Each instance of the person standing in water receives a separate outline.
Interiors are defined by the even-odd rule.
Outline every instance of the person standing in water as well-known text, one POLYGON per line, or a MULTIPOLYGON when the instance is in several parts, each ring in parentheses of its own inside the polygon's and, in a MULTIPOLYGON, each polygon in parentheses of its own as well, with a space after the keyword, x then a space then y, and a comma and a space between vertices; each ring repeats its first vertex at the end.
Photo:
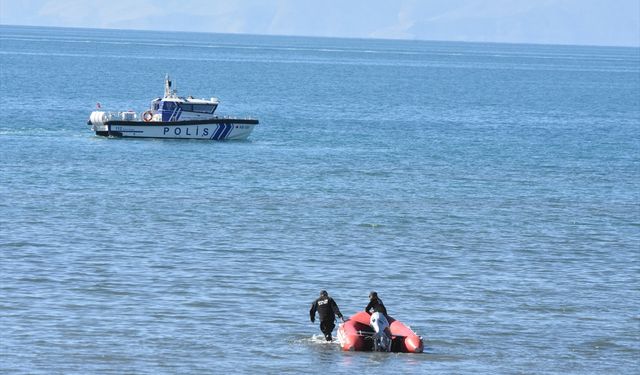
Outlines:
POLYGON ((319 297, 312 303, 310 311, 310 320, 313 324, 315 320, 316 311, 320 319, 320 329, 324 335, 327 341, 332 341, 332 332, 335 327, 335 316, 338 316, 344 323, 344 318, 333 298, 331 298, 326 290, 322 290, 319 297))

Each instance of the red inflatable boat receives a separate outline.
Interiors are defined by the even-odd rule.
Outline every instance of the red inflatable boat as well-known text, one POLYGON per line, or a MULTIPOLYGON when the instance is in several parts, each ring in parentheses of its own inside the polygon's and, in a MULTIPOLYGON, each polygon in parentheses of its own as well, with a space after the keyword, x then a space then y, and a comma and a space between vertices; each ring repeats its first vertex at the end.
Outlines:
MULTIPOLYGON (((350 317, 346 322, 339 325, 338 332, 338 340, 343 350, 348 351, 372 351, 374 348, 372 337, 374 332, 370 325, 370 316, 366 311, 361 311, 350 317)), ((389 317, 389 326, 392 337, 391 352, 419 353, 423 352, 423 343, 422 338, 401 322, 389 317)))

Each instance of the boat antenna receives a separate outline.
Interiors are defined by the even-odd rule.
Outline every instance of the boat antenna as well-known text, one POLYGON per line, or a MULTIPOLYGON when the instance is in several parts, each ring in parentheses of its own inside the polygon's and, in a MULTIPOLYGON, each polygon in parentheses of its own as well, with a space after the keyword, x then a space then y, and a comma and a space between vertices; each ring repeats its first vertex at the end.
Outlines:
POLYGON ((171 81, 168 73, 166 73, 165 80, 165 88, 164 97, 166 98, 171 96, 171 89, 172 83, 171 81))

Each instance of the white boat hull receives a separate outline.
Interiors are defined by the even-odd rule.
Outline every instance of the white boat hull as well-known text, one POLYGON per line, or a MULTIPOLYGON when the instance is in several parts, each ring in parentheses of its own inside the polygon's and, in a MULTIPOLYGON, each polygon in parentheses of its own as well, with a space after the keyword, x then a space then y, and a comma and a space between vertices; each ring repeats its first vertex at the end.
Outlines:
POLYGON ((160 122, 118 121, 94 124, 90 123, 92 129, 98 135, 102 136, 136 138, 192 139, 211 140, 243 140, 247 138, 257 124, 257 120, 220 119, 215 122, 206 123, 203 121, 193 124, 194 121, 185 121, 184 125, 179 122, 164 123, 160 122))

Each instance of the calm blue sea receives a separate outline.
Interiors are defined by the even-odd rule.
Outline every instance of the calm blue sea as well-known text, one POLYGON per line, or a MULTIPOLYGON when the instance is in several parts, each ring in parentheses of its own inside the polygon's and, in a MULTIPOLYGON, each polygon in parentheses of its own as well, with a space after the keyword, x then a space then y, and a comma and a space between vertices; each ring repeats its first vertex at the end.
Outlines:
POLYGON ((253 373, 638 374, 640 368, 640 48, 624 48, 364 40, 0 26, 0 372, 10 374, 144 374, 253 373), (164 74, 170 73, 180 94, 221 98, 220 115, 258 117, 260 124, 246 142, 108 139, 95 136, 85 124, 97 101, 107 110, 146 109, 151 99, 162 95, 164 74), (391 314, 425 337, 425 354, 342 353, 337 344, 322 344, 318 325, 309 323, 308 308, 321 289, 327 289, 347 316, 365 307, 369 290, 377 290, 391 314))

